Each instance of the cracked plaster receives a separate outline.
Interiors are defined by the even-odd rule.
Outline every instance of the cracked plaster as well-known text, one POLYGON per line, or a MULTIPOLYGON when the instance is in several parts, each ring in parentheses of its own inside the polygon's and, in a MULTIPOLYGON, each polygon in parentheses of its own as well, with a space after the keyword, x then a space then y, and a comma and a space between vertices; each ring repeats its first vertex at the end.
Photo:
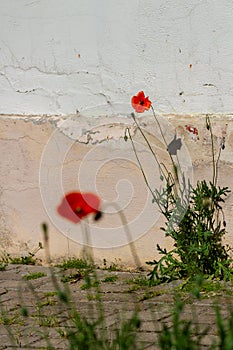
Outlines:
POLYGON ((86 110, 94 106, 109 103, 113 105, 117 100, 127 104, 133 94, 143 88, 154 102, 159 112, 180 114, 195 113, 233 113, 232 91, 233 71, 232 64, 233 46, 232 42, 233 24, 231 18, 233 4, 229 1, 193 0, 185 3, 181 0, 176 0, 176 7, 171 0, 148 1, 136 0, 122 1, 104 0, 100 3, 96 0, 69 0, 65 2, 58 0, 51 0, 49 5, 44 1, 34 1, 26 0, 22 2, 1 0, 0 30, 0 114, 55 114, 64 115, 86 110))
MULTIPOLYGON (((153 102, 157 112, 163 116, 164 130, 167 140, 172 140, 176 131, 187 145, 194 171, 194 179, 206 178, 211 180, 210 140, 205 131, 205 113, 211 113, 215 143, 218 147, 224 135, 226 146, 220 161, 220 184, 232 188, 233 116, 233 69, 232 64, 233 46, 232 42, 233 24, 231 16, 233 5, 230 1, 193 0, 188 2, 170 0, 148 1, 136 0, 122 1, 104 0, 100 3, 96 0, 51 0, 49 4, 43 0, 34 1, 2 0, 0 19, 0 134, 1 160, 0 178, 1 188, 1 236, 2 246, 17 254, 26 243, 31 250, 42 240, 40 225, 44 220, 49 223, 52 256, 57 258, 80 253, 82 246, 73 239, 68 241, 44 207, 40 191, 49 184, 53 193, 46 199, 52 208, 61 199, 55 189, 61 183, 65 192, 82 186, 95 184, 92 190, 97 190, 105 200, 120 200, 135 232, 150 220, 149 216, 142 217, 142 223, 138 223, 137 219, 145 202, 146 191, 128 142, 124 142, 125 128, 129 128, 134 139, 140 147, 138 151, 148 169, 152 181, 156 180, 152 163, 148 165, 147 155, 130 116, 131 109, 129 101, 134 93, 143 89, 153 102), (199 129, 199 140, 193 138, 184 128, 187 123, 199 129), (40 178, 41 164, 48 146, 49 151, 43 182, 40 178), (94 168, 96 178, 91 177, 94 168)), ((110 248, 114 235, 102 234, 93 238, 97 246, 94 253, 98 261, 104 258, 112 262, 117 255, 124 263, 132 264, 129 249, 126 245, 121 228, 117 248, 110 248), (109 247, 104 249, 98 248, 104 241, 109 247)), ((136 245, 143 261, 155 258, 155 247, 157 243, 168 248, 171 243, 163 238, 159 229, 162 223, 158 220, 144 235, 136 237, 136 245)), ((139 120, 162 160, 167 160, 164 150, 151 116, 146 114, 139 120)), ((233 198, 231 193, 226 203, 226 214, 229 230, 227 241, 231 244, 233 240, 232 219, 233 198)), ((120 225, 118 217, 108 213, 102 222, 103 228, 120 225)), ((72 227, 65 228, 71 233, 72 227)))
MULTIPOLYGON (((126 127, 130 128, 141 159, 153 184, 157 184, 159 178, 155 165, 150 158, 132 121, 126 114, 115 117, 88 117, 80 114, 70 116, 0 116, 0 138, 1 160, 0 178, 1 188, 1 234, 3 238, 2 249, 6 249, 13 254, 21 254, 21 247, 26 244, 29 250, 33 250, 42 239, 41 223, 45 221, 49 225, 51 252, 54 259, 81 254, 82 248, 80 232, 80 226, 73 226, 56 216, 56 205, 61 201, 62 191, 67 192, 73 189, 96 192, 101 196, 103 203, 117 201, 123 208, 133 234, 140 257, 144 261, 156 258, 155 247, 157 243, 170 249, 172 243, 166 240, 159 228, 162 224, 162 220, 155 208, 144 210, 147 200, 147 192, 130 143, 123 141, 126 127), (150 228, 151 217, 157 218, 150 228)), ((167 141, 172 140, 175 132, 180 135, 191 159, 194 173, 194 181, 204 178, 211 180, 211 166, 210 139, 205 130, 205 116, 185 116, 169 115, 161 119, 162 127, 166 129, 169 124, 166 134, 167 141), (194 139, 185 129, 186 123, 198 127, 199 139, 194 139)), ((125 264, 132 267, 133 263, 124 235, 124 229, 120 222, 118 215, 109 209, 105 214, 100 223, 95 224, 91 221, 92 239, 95 245, 94 254, 98 263, 104 258, 113 263, 116 256, 125 264), (117 228, 117 233, 113 229, 117 228)), ((218 147, 224 135, 226 147, 220 156, 219 185, 232 187, 232 178, 233 124, 231 116, 211 115, 215 143, 218 147)), ((139 121, 151 142, 160 160, 165 162, 169 161, 151 115, 141 117, 139 121)), ((226 202, 225 210, 228 232, 226 241, 231 244, 233 240, 232 219, 233 198, 231 193, 226 202)), ((43 251, 38 254, 43 258, 43 251)))

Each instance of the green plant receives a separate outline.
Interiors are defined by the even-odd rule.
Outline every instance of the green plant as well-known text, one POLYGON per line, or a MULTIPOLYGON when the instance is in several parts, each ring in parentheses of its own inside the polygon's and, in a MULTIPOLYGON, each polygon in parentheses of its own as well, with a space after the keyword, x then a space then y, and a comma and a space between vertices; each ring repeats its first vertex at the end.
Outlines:
MULTIPOLYGON (((95 271, 85 276, 85 280, 87 287, 88 312, 84 315, 80 313, 75 300, 72 295, 69 286, 60 284, 55 270, 51 267, 51 278, 53 287, 53 291, 44 293, 41 299, 30 281, 25 281, 30 289, 35 299, 36 304, 36 312, 32 314, 24 305, 23 294, 19 292, 21 308, 20 319, 7 311, 3 312, 2 322, 9 332, 12 325, 19 324, 26 324, 31 316, 35 323, 35 330, 37 330, 44 340, 46 345, 45 349, 50 349, 55 350, 50 338, 48 328, 52 327, 56 330, 60 337, 66 341, 66 348, 70 350, 142 350, 145 348, 141 340, 142 321, 140 318, 140 313, 136 307, 131 314, 124 318, 124 311, 114 312, 115 316, 115 321, 113 325, 109 327, 102 299, 101 284, 95 271)), ((185 318, 185 303, 177 296, 174 302, 174 307, 171 311, 171 321, 169 324, 165 323, 159 324, 155 319, 154 345, 161 350, 186 350, 184 349, 197 350, 202 349, 201 341, 207 333, 208 329, 200 330, 194 315, 190 315, 189 319, 185 318)), ((216 321, 218 329, 219 339, 218 344, 211 344, 209 350, 219 349, 227 350, 231 350, 232 335, 233 313, 230 316, 228 320, 224 320, 220 313, 220 309, 216 308, 216 321)), ((187 291, 192 293, 195 297, 200 298, 200 292, 204 287, 207 291, 212 290, 218 290, 220 282, 205 281, 202 276, 198 276, 194 282, 186 283, 183 287, 183 291, 188 285, 187 291), (211 282, 215 287, 209 286, 211 282)), ((147 288, 143 297, 139 302, 152 298, 165 292, 147 288)), ((133 284, 137 287, 148 288, 143 277, 133 278, 129 283, 133 284)), ((13 346, 17 347, 17 340, 11 332, 13 346)), ((13 308, 10 312, 17 310, 13 308)), ((151 313, 153 318, 153 309, 151 313)))
POLYGON ((8 263, 1 261, 0 262, 0 271, 5 271, 8 265, 8 263))
POLYGON ((84 290, 89 289, 93 287, 97 287, 100 283, 100 281, 96 279, 92 280, 90 276, 86 276, 85 281, 85 283, 79 287, 84 290))
POLYGON ((226 320, 225 321, 221 315, 219 307, 217 305, 216 310, 216 321, 219 340, 218 344, 213 344, 212 349, 231 350, 233 350, 233 313, 232 309, 229 316, 230 317, 226 320))
POLYGON ((46 292, 44 293, 44 297, 48 298, 49 297, 53 297, 57 295, 57 292, 55 291, 51 291, 53 292, 46 292))
MULTIPOLYGON (((136 311, 126 318, 122 317, 120 313, 116 313, 116 322, 111 328, 107 328, 106 318, 103 304, 101 296, 100 282, 94 269, 91 274, 85 275, 85 286, 88 302, 88 312, 83 315, 78 311, 75 297, 74 300, 68 285, 59 283, 59 278, 55 272, 54 268, 51 267, 50 273, 53 287, 53 292, 44 292, 42 300, 39 296, 33 285, 30 281, 25 282, 35 299, 36 312, 31 313, 25 305, 23 292, 23 288, 19 291, 21 315, 25 318, 30 318, 34 320, 36 329, 40 326, 38 331, 45 341, 46 349, 55 349, 49 336, 48 327, 56 327, 58 333, 61 337, 66 339, 67 349, 72 350, 104 350, 140 350, 144 349, 137 341, 137 331, 140 330, 141 322, 136 311), (60 316, 62 319, 62 327, 60 321, 60 316), (50 297, 54 297, 51 303, 50 297)), ((45 240, 45 250, 47 261, 50 261, 48 246, 48 241, 47 226, 43 225, 45 240)), ((15 347, 17 343, 12 334, 12 343, 15 347)), ((114 280, 111 278, 108 281, 114 280)), ((110 277, 116 276, 106 276, 110 277)))
POLYGON ((0 325, 8 326, 15 325, 22 325, 24 324, 23 319, 19 313, 14 313, 12 312, 16 310, 1 309, 0 316, 0 325))
POLYGON ((37 272, 35 273, 31 273, 23 276, 23 279, 28 280, 32 280, 44 277, 47 275, 43 272, 37 272))
POLYGON ((139 277, 135 277, 128 280, 127 283, 132 284, 134 284, 140 286, 148 286, 148 281, 146 277, 141 277, 141 276, 139 277))
POLYGON ((128 284, 132 286, 124 292, 128 293, 132 293, 138 290, 145 289, 149 286, 148 279, 146 277, 142 276, 138 276, 138 277, 131 278, 127 280, 126 281, 127 285, 128 284))
POLYGON ((116 258, 116 262, 109 263, 111 264, 109 265, 108 266, 107 261, 104 257, 103 261, 103 265, 104 265, 102 269, 104 270, 113 271, 111 272, 118 271, 122 270, 122 267, 120 265, 120 258, 118 262, 116 258))
POLYGON ((69 258, 69 259, 64 261, 56 266, 65 270, 70 269, 93 269, 94 266, 93 265, 89 265, 91 264, 85 260, 76 258, 69 258))
POLYGON ((61 278, 61 282, 66 283, 75 283, 84 277, 83 276, 79 271, 78 273, 74 273, 67 275, 63 275, 61 278))
POLYGON ((47 297, 46 300, 45 300, 40 303, 41 307, 48 306, 56 305, 55 304, 55 299, 51 297, 47 297))
POLYGON ((44 315, 44 316, 39 318, 39 320, 38 325, 44 327, 57 327, 59 324, 57 317, 51 314, 49 315, 44 315))
POLYGON ((118 276, 114 275, 108 275, 110 276, 106 276, 101 282, 107 282, 105 283, 110 282, 111 283, 116 281, 118 278, 118 276))
POLYGON ((70 259, 64 261, 56 266, 64 270, 68 270, 71 269, 76 271, 74 272, 73 272, 68 275, 63 275, 60 280, 64 283, 75 283, 77 282, 93 271, 94 267, 94 265, 92 259, 89 261, 83 259, 75 258, 68 258, 70 259))
POLYGON ((18 257, 11 257, 10 255, 9 259, 9 263, 11 264, 15 264, 30 265, 35 265, 36 263, 36 259, 32 258, 34 257, 30 255, 26 256, 18 257))
POLYGON ((227 188, 216 188, 213 183, 208 184, 204 180, 197 183, 196 188, 189 188, 190 195, 187 207, 182 202, 175 197, 173 192, 168 190, 161 193, 157 193, 157 201, 163 208, 162 212, 166 219, 166 228, 162 228, 166 236, 171 237, 174 241, 174 249, 168 252, 157 244, 157 249, 163 257, 158 261, 148 262, 148 264, 154 267, 150 274, 150 281, 159 283, 170 280, 192 276, 199 274, 211 276, 214 278, 227 279, 232 279, 231 261, 227 248, 222 243, 222 239, 226 232, 225 226, 219 219, 219 213, 222 209, 219 203, 224 202, 224 198, 229 192, 227 188), (185 211, 183 216, 180 220, 180 213, 185 211))
POLYGON ((43 247, 41 242, 39 242, 37 247, 33 250, 28 252, 28 254, 24 256, 14 257, 12 256, 8 253, 4 253, 1 258, 1 262, 0 263, 2 267, 7 266, 7 264, 13 264, 32 265, 36 265, 34 264, 38 263, 38 259, 35 257, 36 255, 43 247))
POLYGON ((184 308, 184 303, 180 299, 176 299, 174 304, 174 308, 172 314, 172 324, 169 328, 166 324, 163 324, 162 329, 158 336, 159 350, 172 350, 170 349, 178 350, 201 350, 201 339, 207 334, 208 328, 204 329, 201 333, 198 327, 199 326, 193 327, 191 320, 182 319, 182 315, 184 308))
POLYGON ((209 277, 210 278, 205 278, 204 279, 202 275, 196 275, 195 278, 190 278, 186 279, 183 283, 176 288, 177 292, 181 292, 185 294, 190 293, 195 297, 198 298, 207 298, 213 296, 225 294, 223 295, 232 295, 232 283, 227 282, 223 281, 220 281, 216 279, 215 280, 209 277))
MULTIPOLYGON (((126 129, 125 139, 130 139, 145 182, 152 195, 152 201, 156 203, 165 220, 165 227, 162 228, 166 237, 171 237, 174 243, 174 247, 170 252, 162 248, 157 243, 157 250, 162 257, 158 260, 149 261, 147 264, 153 267, 149 275, 150 284, 157 284, 173 280, 197 275, 210 276, 214 278, 229 280, 233 278, 232 261, 229 255, 229 248, 223 245, 222 240, 226 232, 226 225, 222 205, 230 191, 227 187, 221 187, 217 186, 218 171, 218 165, 221 153, 225 147, 224 138, 223 138, 216 158, 214 146, 214 140, 210 118, 207 114, 206 119, 206 128, 210 132, 212 156, 213 175, 212 180, 208 184, 206 180, 198 181, 196 186, 192 186, 189 181, 185 177, 180 166, 177 150, 181 148, 182 143, 180 138, 179 143, 176 138, 168 145, 161 127, 150 100, 149 100, 142 91, 132 98, 132 105, 135 110, 140 113, 151 108, 155 120, 160 132, 171 162, 172 170, 170 171, 166 165, 160 163, 144 132, 140 126, 133 112, 132 117, 140 133, 153 156, 159 168, 160 174, 160 178, 164 185, 159 189, 153 190, 146 176, 129 129, 126 129)), ((193 132, 198 133, 197 129, 194 128, 193 132)))
POLYGON ((118 271, 119 269, 118 265, 116 263, 112 263, 112 264, 105 268, 106 270, 111 271, 118 271))
POLYGON ((166 293, 166 292, 161 290, 157 291, 150 290, 146 290, 146 291, 142 297, 141 296, 140 301, 148 300, 157 296, 159 296, 166 293))

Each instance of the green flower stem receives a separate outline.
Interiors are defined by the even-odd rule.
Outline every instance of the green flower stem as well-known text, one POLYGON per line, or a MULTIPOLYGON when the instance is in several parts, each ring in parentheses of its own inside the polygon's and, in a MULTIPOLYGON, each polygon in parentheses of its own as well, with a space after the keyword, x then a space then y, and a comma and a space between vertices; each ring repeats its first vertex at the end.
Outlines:
POLYGON ((162 136, 164 143, 166 146, 167 149, 168 145, 164 136, 164 134, 160 124, 154 110, 153 105, 151 105, 151 109, 153 113, 154 118, 159 128, 161 136, 162 136))
POLYGON ((86 219, 80 222, 81 226, 82 233, 83 237, 84 248, 83 249, 84 257, 84 261, 85 259, 92 265, 94 262, 94 258, 92 245, 91 240, 90 232, 89 228, 88 217, 86 219))
MULTIPOLYGON (((139 158, 135 147, 134 142, 131 135, 129 128, 126 128, 125 135, 127 131, 127 133, 128 133, 130 141, 131 141, 132 147, 138 163, 142 174, 146 185, 149 190, 150 191, 153 198, 154 199, 156 199, 156 197, 148 181, 145 173, 142 166, 141 162, 139 158)), ((161 165, 160 168, 161 170, 161 165)), ((158 163, 158 160, 157 161, 158 163)))
MULTIPOLYGON (((165 179, 166 177, 166 176, 163 170, 162 170, 160 162, 159 162, 157 157, 150 144, 147 138, 142 130, 135 117, 134 113, 131 113, 131 115, 137 127, 145 141, 155 160, 159 168, 160 172, 163 176, 165 179)), ((167 174, 169 174, 169 172, 165 166, 164 164, 164 167, 166 171, 167 174)), ((127 129, 129 130, 128 127, 127 129)))
POLYGON ((109 204, 105 204, 105 207, 111 206, 115 208, 118 212, 120 218, 125 231, 126 236, 131 252, 133 258, 136 266, 137 266, 138 269, 142 269, 142 265, 135 246, 131 233, 129 229, 127 220, 125 215, 123 211, 118 204, 114 203, 107 203, 109 204))
MULTIPOLYGON (((146 185, 150 192, 153 198, 153 199, 157 204, 161 212, 162 212, 162 207, 157 199, 157 198, 148 181, 142 165, 137 153, 131 133, 129 128, 126 128, 125 133, 126 138, 127 136, 127 132, 131 142, 134 153, 140 168, 142 174, 146 185)), ((159 166, 160 172, 166 180, 167 183, 171 181, 171 183, 174 183, 175 181, 171 172, 169 172, 165 165, 163 163, 159 163, 157 158, 150 145, 148 140, 146 139, 150 148, 151 151, 154 156, 156 161, 159 166), (167 173, 165 176, 165 172, 167 173), (162 168, 163 166, 164 170, 162 168)), ((174 191, 176 196, 177 196, 177 192, 175 188, 174 191)), ((140 126, 138 125, 139 130, 142 132, 140 126)), ((145 134, 144 137, 145 138, 146 138, 145 134)))
POLYGON ((216 174, 216 168, 217 164, 215 164, 215 160, 214 145, 213 135, 212 128, 209 115, 206 115, 206 122, 207 128, 210 132, 211 140, 212 156, 213 175, 213 183, 215 186, 217 181, 216 174))
MULTIPOLYGON (((169 151, 168 150, 168 145, 165 138, 163 131, 156 115, 154 110, 153 105, 151 105, 151 109, 153 113, 154 118, 159 128, 160 132, 161 135, 167 150, 172 163, 174 172, 175 178, 179 186, 179 179, 178 174, 176 170, 177 167, 169 151)), ((179 161, 178 160, 178 156, 177 159, 179 167, 180 167, 179 161)), ((181 168, 180 169, 181 171, 181 168)))
POLYGON ((218 167, 221 154, 222 148, 220 145, 218 156, 216 162, 216 172, 215 185, 217 185, 218 175, 218 167))

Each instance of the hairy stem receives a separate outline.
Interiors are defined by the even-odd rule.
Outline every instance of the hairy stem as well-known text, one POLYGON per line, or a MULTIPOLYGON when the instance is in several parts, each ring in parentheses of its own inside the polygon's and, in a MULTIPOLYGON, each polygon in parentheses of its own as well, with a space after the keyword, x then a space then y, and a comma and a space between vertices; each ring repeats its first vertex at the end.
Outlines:
MULTIPOLYGON (((179 182, 178 173, 174 170, 176 169, 176 165, 173 158, 172 157, 169 151, 168 150, 168 145, 165 138, 163 131, 156 115, 154 109, 152 105, 151 106, 151 107, 153 114, 155 120, 159 128, 160 132, 161 135, 167 150, 172 163, 174 172, 175 178, 178 184, 179 184, 179 182)), ((178 165, 180 166, 179 161, 178 161, 178 165)), ((178 160, 178 156, 177 159, 178 160)))

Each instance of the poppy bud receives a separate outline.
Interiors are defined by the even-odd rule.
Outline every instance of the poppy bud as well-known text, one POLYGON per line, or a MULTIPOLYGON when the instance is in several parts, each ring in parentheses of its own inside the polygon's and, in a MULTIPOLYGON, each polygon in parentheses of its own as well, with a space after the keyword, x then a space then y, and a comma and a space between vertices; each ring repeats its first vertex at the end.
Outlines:
POLYGON ((98 211, 94 217, 94 220, 97 221, 102 217, 102 212, 100 211, 98 211))
POLYGON ((203 207, 206 208, 210 207, 212 203, 212 199, 208 197, 205 197, 203 200, 203 207))
POLYGON ((208 115, 206 117, 206 126, 207 130, 210 130, 210 119, 208 115))
POLYGON ((225 148, 225 137, 223 137, 221 143, 221 147, 223 151, 225 148))

